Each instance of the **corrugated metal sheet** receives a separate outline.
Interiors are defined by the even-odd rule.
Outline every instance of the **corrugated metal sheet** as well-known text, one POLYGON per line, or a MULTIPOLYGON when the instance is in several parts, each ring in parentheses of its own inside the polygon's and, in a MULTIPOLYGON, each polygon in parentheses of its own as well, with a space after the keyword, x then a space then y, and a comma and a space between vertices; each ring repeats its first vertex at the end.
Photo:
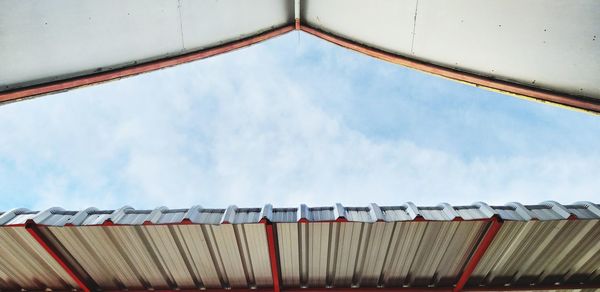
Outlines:
POLYGON ((114 210, 100 210, 93 208, 77 211, 52 208, 41 212, 18 209, 0 213, 0 289, 77 289, 76 283, 28 232, 25 225, 34 224, 42 230, 52 246, 91 286, 106 290, 189 289, 230 288, 273 288, 271 260, 276 260, 283 288, 447 287, 451 288, 461 276, 491 223, 493 217, 503 222, 499 231, 468 281, 467 288, 494 287, 524 287, 544 285, 600 285, 600 207, 596 204, 585 202, 563 205, 550 201, 534 205, 508 204, 504 206, 489 206, 484 203, 462 206, 443 204, 435 206, 418 206, 410 202, 399 206, 369 206, 349 207, 338 204, 332 206, 277 208, 267 205, 261 208, 239 208, 233 205, 223 209, 206 209, 198 206, 182 209, 157 208, 152 210, 137 210, 127 206, 114 210), (270 259, 268 237, 265 225, 273 222, 278 259, 270 259))
POLYGON ((232 287, 233 288, 258 287, 270 287, 272 284, 265 230, 262 224, 226 224, 222 225, 152 225, 130 226, 86 226, 66 228, 56 227, 49 228, 52 233, 100 286, 112 289, 145 289, 149 288, 160 289, 179 288, 183 289, 232 287))
POLYGON ((26 230, 25 228, 19 227, 5 227, 0 229, 0 289, 5 290, 17 290, 22 289, 41 290, 47 288, 59 290, 67 290, 78 287, 77 285, 46 251, 42 248, 26 230))
POLYGON ((600 220, 554 220, 552 221, 524 221, 505 222, 490 248, 471 277, 470 285, 501 286, 507 285, 516 286, 545 284, 549 285, 560 284, 578 284, 582 282, 597 281, 600 270, 600 220))
POLYGON ((453 284, 486 225, 485 221, 473 221, 469 222, 427 222, 323 223, 301 224, 282 223, 277 225, 279 248, 283 285, 287 287, 360 287, 445 286, 453 284))

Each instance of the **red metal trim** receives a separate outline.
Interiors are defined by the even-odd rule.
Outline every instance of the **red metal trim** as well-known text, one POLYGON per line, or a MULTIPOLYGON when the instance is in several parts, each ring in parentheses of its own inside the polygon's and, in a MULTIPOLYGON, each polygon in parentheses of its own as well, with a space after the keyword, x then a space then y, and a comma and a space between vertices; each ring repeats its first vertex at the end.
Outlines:
POLYGON ((271 266, 273 283, 273 292, 280 292, 281 290, 280 285, 279 268, 277 250, 275 234, 272 223, 264 218, 259 222, 265 224, 266 231, 268 244, 270 262, 271 266))
POLYGON ((81 277, 77 275, 74 271, 58 253, 54 249, 49 242, 44 236, 37 225, 33 220, 30 219, 26 222, 25 227, 26 229, 32 236, 44 249, 63 269, 80 288, 85 292, 90 292, 90 288, 81 277))
POLYGON ((340 46, 386 61, 447 78, 500 91, 528 97, 545 102, 549 102, 593 112, 600 113, 600 101, 592 98, 588 98, 553 92, 541 89, 510 82, 495 79, 452 69, 412 59, 366 46, 332 34, 310 27, 306 25, 302 25, 300 29, 305 32, 340 46))
POLYGON ((271 30, 261 34, 226 44, 221 46, 173 57, 158 60, 109 71, 77 77, 13 90, 4 92, 0 92, 0 104, 40 95, 68 90, 78 87, 99 83, 131 76, 168 67, 206 58, 221 54, 258 43, 263 41, 286 33, 295 29, 295 24, 291 24, 283 27, 271 30))
POLYGON ((490 225, 487 230, 481 241, 477 247, 475 251, 466 265, 461 276, 457 282, 453 291, 456 292, 462 291, 468 280, 487 250, 491 244, 496 235, 501 228, 502 222, 497 216, 493 216, 490 220, 491 220, 490 225))

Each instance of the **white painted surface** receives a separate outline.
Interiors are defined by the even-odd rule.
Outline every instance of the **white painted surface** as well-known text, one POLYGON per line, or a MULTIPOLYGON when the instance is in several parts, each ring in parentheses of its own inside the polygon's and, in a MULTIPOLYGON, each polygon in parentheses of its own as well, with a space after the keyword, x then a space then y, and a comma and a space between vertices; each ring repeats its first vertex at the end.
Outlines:
POLYGON ((292 23, 294 15, 294 5, 292 0, 230 0, 208 1, 182 0, 182 20, 185 49, 197 49, 210 47, 243 38, 273 28, 292 23))
POLYGON ((184 52, 208 47, 250 36, 280 25, 293 22, 293 2, 289 0, 221 0, 217 1, 157 0, 107 0, 103 1, 81 0, 57 0, 53 1, 31 0, 2 0, 0 4, 0 90, 50 81, 130 65, 136 63, 180 54, 184 52))
POLYGON ((451 1, 439 0, 403 1, 378 0, 303 0, 303 19, 310 25, 373 47, 461 70, 569 94, 600 98, 600 1, 592 0, 554 1, 532 0, 525 1, 509 0, 496 1, 464 0, 451 1))
POLYGON ((302 0, 302 20, 313 26, 362 43, 396 53, 405 54, 410 54, 413 29, 414 15, 417 0, 398 1, 394 0, 375 0, 371 1, 361 0, 302 0))
MULTIPOLYGON (((492 1, 464 0, 449 1, 441 0, 301 0, 300 14, 303 21, 310 25, 376 48, 465 71, 569 94, 600 98, 600 1, 592 0, 521 1, 513 0, 492 1)), ((108 0, 104 1, 78 0, 2 0, 0 4, 0 90, 15 88, 116 68, 214 46, 256 34, 294 21, 294 0, 221 0, 217 1, 167 0, 108 0)))

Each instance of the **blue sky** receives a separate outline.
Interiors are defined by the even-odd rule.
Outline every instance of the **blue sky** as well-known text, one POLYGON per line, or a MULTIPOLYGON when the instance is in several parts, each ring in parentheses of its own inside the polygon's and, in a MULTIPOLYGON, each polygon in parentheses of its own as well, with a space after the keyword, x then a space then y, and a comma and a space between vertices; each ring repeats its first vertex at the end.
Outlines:
POLYGON ((503 95, 429 75, 360 55, 298 32, 294 32, 254 46, 216 57, 146 74, 0 107, 0 210, 21 207, 43 209, 54 206, 76 209, 88 207, 113 208, 128 205, 138 208, 151 208, 164 205, 173 208, 199 204, 206 207, 243 206, 261 206, 265 203, 289 206, 301 204, 324 205, 340 202, 349 206, 373 202, 383 205, 400 205, 409 200, 425 206, 440 203, 469 204, 478 200, 498 205, 513 201, 529 203, 551 200, 567 203, 583 200, 600 201, 600 122, 596 116, 503 95))

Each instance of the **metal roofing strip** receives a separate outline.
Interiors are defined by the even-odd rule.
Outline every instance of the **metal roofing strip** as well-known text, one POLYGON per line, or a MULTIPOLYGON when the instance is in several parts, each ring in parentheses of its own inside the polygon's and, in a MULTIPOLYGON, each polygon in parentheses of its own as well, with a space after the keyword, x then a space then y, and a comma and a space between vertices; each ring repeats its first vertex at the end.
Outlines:
POLYGON ((467 286, 474 287, 481 285, 492 287, 504 285, 518 286, 534 284, 539 285, 545 285, 559 283, 567 285, 582 282, 591 283, 587 279, 581 278, 588 276, 597 269, 600 258, 598 254, 600 247, 598 240, 600 236, 600 220, 564 220, 542 221, 505 221, 497 237, 477 268, 467 286))
POLYGON ((295 24, 280 27, 246 38, 215 47, 168 58, 158 60, 104 72, 93 74, 52 82, 6 91, 0 92, 0 105, 8 102, 12 102, 36 96, 59 92, 83 86, 95 84, 117 79, 128 77, 143 73, 173 66, 218 55, 241 48, 249 46, 263 41, 286 33, 295 29, 295 24))
POLYGON ((120 220, 125 216, 127 211, 134 211, 135 209, 129 206, 124 206, 119 209, 115 210, 106 220, 105 223, 109 224, 113 223, 119 223, 120 220))
POLYGON ((597 216, 600 217, 600 208, 599 206, 587 201, 582 201, 580 202, 574 203, 577 204, 585 206, 586 208, 597 216))
MULTIPOLYGON (((587 251, 583 250, 578 252, 584 252, 579 258, 576 258, 576 260, 573 264, 570 270, 562 277, 561 282, 564 282, 569 280, 596 255, 597 258, 600 253, 600 241, 597 240, 598 236, 600 236, 600 228, 597 226, 595 230, 595 237, 592 238, 592 246, 587 251)), ((595 265, 595 269, 598 269, 597 265, 595 265)))
POLYGON ((541 267, 542 272, 539 277, 539 282, 545 282, 545 280, 551 273, 555 273, 552 268, 557 266, 561 262, 569 255, 575 250, 578 245, 585 236, 589 236, 588 233, 599 223, 591 220, 585 223, 579 230, 575 230, 575 234, 573 236, 569 236, 570 239, 565 247, 561 248, 561 251, 559 251, 557 256, 553 257, 548 257, 550 260, 547 261, 545 265, 541 267))
POLYGON ((235 218, 235 215, 237 208, 238 210, 237 206, 233 205, 229 205, 231 206, 228 206, 221 220, 221 224, 229 224, 234 222, 235 218))
POLYGON ((14 208, 16 209, 12 209, 0 215, 0 225, 4 225, 11 221, 14 218, 19 214, 26 213, 24 212, 28 212, 31 210, 24 208, 14 208))
POLYGON ((138 279, 140 279, 143 285, 148 288, 160 289, 175 288, 174 281, 167 274, 163 266, 157 263, 155 252, 147 248, 149 243, 142 231, 142 227, 132 226, 121 226, 118 228, 105 228, 105 231, 110 234, 111 239, 115 242, 115 245, 120 247, 119 251, 128 264, 134 267, 133 271, 138 279))
POLYGON ((153 224, 157 224, 162 216, 164 212, 168 210, 168 208, 164 206, 162 206, 154 209, 147 218, 143 221, 145 225, 150 223, 153 224))
POLYGON ((346 48, 378 59, 446 78, 501 92, 528 98, 538 101, 551 103, 587 111, 594 113, 600 113, 600 102, 596 99, 570 95, 527 86, 520 84, 496 79, 428 63, 407 57, 387 52, 358 43, 337 35, 317 29, 306 24, 302 23, 300 29, 305 32, 327 41, 346 48))
POLYGON ((48 240, 42 236, 43 235, 33 220, 31 220, 26 223, 26 229, 31 235, 40 245, 63 269, 81 289, 85 292, 91 292, 91 287, 84 282, 83 278, 76 274, 72 268, 68 265, 66 261, 62 259, 58 252, 50 245, 48 240))
POLYGON ((150 251, 154 258, 149 264, 162 268, 167 277, 165 281, 175 288, 187 289, 197 288, 199 283, 192 273, 194 271, 190 267, 187 255, 177 234, 172 230, 173 226, 165 225, 153 226, 149 225, 140 228, 140 235, 148 245, 150 251))
POLYGON ((369 206, 369 213, 372 219, 377 222, 381 222, 385 221, 383 213, 381 209, 377 204, 373 203, 372 202, 369 206))
POLYGON ((190 273, 197 282, 198 287, 206 289, 209 288, 220 288, 222 285, 218 273, 216 269, 214 256, 211 252, 204 236, 204 232, 202 226, 192 225, 181 225, 179 226, 174 226, 174 231, 175 235, 182 246, 182 249, 186 257, 191 268, 190 273))
POLYGON ((299 213, 298 220, 299 222, 304 221, 308 222, 309 218, 309 209, 307 205, 305 204, 301 204, 299 209, 298 212, 299 213))
POLYGON ((26 229, 21 226, 14 226, 0 229, 0 240, 2 248, 0 251, 0 274, 3 279, 0 289, 5 290, 13 289, 17 291, 23 289, 35 290, 50 287, 54 289, 69 289, 77 287, 77 283, 73 281, 60 265, 52 258, 26 229))
POLYGON ((498 213, 487 204, 483 202, 475 202, 473 205, 479 208, 479 209, 483 214, 489 218, 493 217, 495 215, 498 213))
POLYGON ((347 221, 347 216, 345 208, 340 203, 336 203, 334 207, 333 212, 335 220, 339 222, 346 221, 347 221))
POLYGON ((419 210, 419 209, 415 204, 411 202, 407 202, 404 206, 407 213, 411 216, 412 220, 416 220, 418 218, 423 218, 423 216, 419 210))
POLYGON ((555 212, 560 215, 565 219, 571 218, 570 217, 575 214, 573 214, 566 208, 555 201, 544 201, 546 202, 542 202, 541 204, 549 206, 555 212))
POLYGON ((526 221, 532 220, 534 217, 534 215, 525 207, 521 204, 517 202, 513 202, 505 204, 515 209, 516 213, 526 221))
POLYGON ((65 225, 81 225, 89 215, 90 213, 94 211, 98 211, 98 209, 94 207, 90 207, 90 208, 85 209, 78 212, 73 216, 68 219, 67 220, 65 225))
POLYGON ((273 208, 271 204, 266 204, 262 209, 260 215, 260 219, 261 221, 264 219, 269 221, 270 223, 273 219, 273 208))
POLYGON ((450 204, 446 203, 442 203, 437 206, 439 206, 443 208, 443 211, 450 220, 461 219, 463 218, 460 215, 450 204))
POLYGON ((195 205, 193 206, 185 212, 183 217, 182 222, 192 223, 196 222, 195 220, 196 218, 199 214, 202 209, 203 208, 199 205, 195 205))
POLYGON ((189 209, 170 209, 163 207, 152 210, 137 210, 127 206, 114 210, 99 210, 95 208, 90 208, 80 211, 66 211, 61 208, 51 208, 41 212, 22 209, 5 212, 0 215, 0 221, 5 225, 12 225, 25 224, 26 220, 33 219, 37 224, 45 226, 74 226, 112 224, 117 225, 166 224, 222 224, 257 223, 262 219, 278 222, 328 222, 349 220, 354 222, 399 221, 425 220, 436 221, 467 220, 484 220, 494 215, 498 215, 502 220, 516 220, 520 221, 539 220, 543 221, 573 219, 578 215, 580 220, 600 219, 600 208, 595 204, 588 202, 581 202, 568 205, 562 205, 555 202, 545 202, 535 205, 524 205, 517 203, 510 203, 504 206, 489 206, 484 203, 479 202, 465 206, 451 206, 447 204, 441 204, 437 206, 417 206, 411 203, 401 206, 379 206, 374 204, 358 207, 345 207, 340 204, 334 206, 316 207, 308 207, 304 205, 299 208, 274 208, 270 205, 262 208, 239 208, 232 206, 227 209, 203 209, 199 206, 195 206, 189 209))

